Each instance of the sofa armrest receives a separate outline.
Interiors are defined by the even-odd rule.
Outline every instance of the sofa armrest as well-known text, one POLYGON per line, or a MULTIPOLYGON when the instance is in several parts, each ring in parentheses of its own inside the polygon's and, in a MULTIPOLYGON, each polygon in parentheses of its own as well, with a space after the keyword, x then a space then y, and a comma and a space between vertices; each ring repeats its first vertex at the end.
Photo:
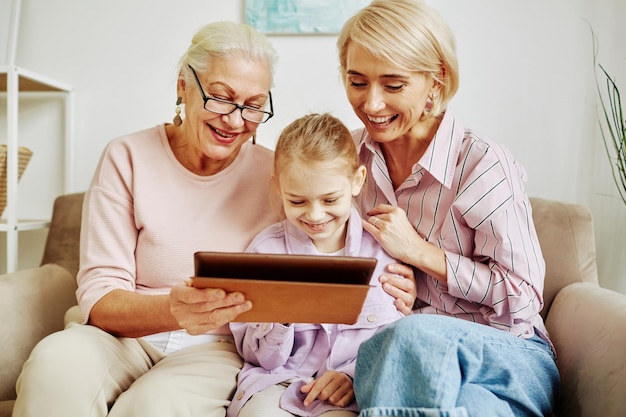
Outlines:
POLYGON ((82 208, 84 197, 84 193, 73 193, 59 196, 55 199, 52 214, 52 216, 42 259, 41 264, 53 263, 61 266, 67 269, 72 275, 76 276, 79 268, 79 252, 82 208))
POLYGON ((0 352, 0 401, 15 399, 15 383, 23 364, 38 341, 49 334, 64 328, 64 315, 67 309, 76 303, 76 280, 66 269, 54 264, 47 264, 36 268, 16 272, 0 276, 0 344, 2 348, 0 352))
POLYGON ((552 200, 533 197, 531 199, 533 219, 546 265, 546 271, 543 296, 545 304, 542 314, 544 318, 548 315, 553 299, 562 288, 574 282, 587 282, 598 283, 596 261, 596 253, 592 215, 590 209, 586 206, 552 200))
POLYGON ((574 283, 563 288, 556 296, 546 321, 546 325, 556 349, 558 365, 561 376, 561 395, 556 415, 569 417, 588 416, 622 417, 626 408, 626 326, 626 295, 609 290, 590 283, 574 283))

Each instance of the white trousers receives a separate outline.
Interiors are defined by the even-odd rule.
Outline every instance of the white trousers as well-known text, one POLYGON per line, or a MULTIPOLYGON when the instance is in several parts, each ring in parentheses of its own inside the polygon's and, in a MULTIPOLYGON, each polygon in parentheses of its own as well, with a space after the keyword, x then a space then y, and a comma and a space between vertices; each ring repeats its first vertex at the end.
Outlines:
POLYGON ((53 334, 43 339, 35 348, 24 366, 16 386, 17 398, 13 413, 13 417, 135 417, 139 416, 162 417, 188 416, 223 417, 235 389, 237 375, 243 363, 231 339, 227 337, 223 340, 189 347, 167 355, 141 339, 115 337, 93 326, 72 324, 65 330, 53 334))

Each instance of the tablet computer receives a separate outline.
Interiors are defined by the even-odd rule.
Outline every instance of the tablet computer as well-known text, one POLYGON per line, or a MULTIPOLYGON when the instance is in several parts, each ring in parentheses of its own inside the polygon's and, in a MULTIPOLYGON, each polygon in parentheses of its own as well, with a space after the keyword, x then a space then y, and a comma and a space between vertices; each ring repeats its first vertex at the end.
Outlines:
POLYGON ((375 258, 357 257, 216 252, 203 251, 194 253, 195 274, 192 278, 192 285, 201 288, 221 288, 228 292, 241 291, 247 299, 253 302, 253 309, 238 316, 234 321, 247 322, 315 323, 335 323, 352 324, 356 322, 370 286, 369 282, 377 262, 375 258))

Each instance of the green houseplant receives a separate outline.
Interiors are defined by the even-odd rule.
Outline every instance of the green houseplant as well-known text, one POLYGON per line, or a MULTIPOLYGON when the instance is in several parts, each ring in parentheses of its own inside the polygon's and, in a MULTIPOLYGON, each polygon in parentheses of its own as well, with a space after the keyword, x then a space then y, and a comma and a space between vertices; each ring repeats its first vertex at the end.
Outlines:
POLYGON ((597 60, 598 47, 597 46, 597 39, 592 28, 594 75, 600 103, 601 113, 599 110, 599 122, 602 136, 605 148, 610 164, 614 181, 616 185, 622 201, 626 204, 626 122, 621 102, 621 97, 619 88, 614 79, 597 60))

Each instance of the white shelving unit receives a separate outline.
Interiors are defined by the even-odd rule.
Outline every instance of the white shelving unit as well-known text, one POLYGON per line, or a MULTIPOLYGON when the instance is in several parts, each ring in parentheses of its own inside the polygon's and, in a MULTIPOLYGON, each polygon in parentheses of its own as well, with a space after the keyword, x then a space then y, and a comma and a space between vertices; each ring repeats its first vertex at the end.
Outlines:
POLYGON ((14 272, 18 267, 18 236, 20 231, 43 229, 49 226, 49 219, 29 220, 21 218, 18 206, 18 169, 20 138, 19 124, 20 112, 20 97, 25 96, 37 98, 43 96, 47 98, 58 94, 62 97, 64 109, 64 151, 61 166, 64 172, 63 184, 64 192, 72 191, 73 143, 73 94, 70 86, 16 65, 16 57, 22 0, 3 0, 0 4, 0 53, 0 72, 0 97, 6 98, 6 136, 0 133, 0 143, 6 140, 7 150, 7 173, 6 180, 7 202, 4 214, 5 220, 0 221, 0 233, 6 233, 6 272, 14 272))
POLYGON ((36 73, 14 65, 0 65, 0 92, 6 96, 6 113, 7 127, 6 131, 7 157, 7 204, 5 210, 6 221, 0 222, 0 232, 6 232, 6 272, 12 272, 18 269, 18 235, 20 231, 41 229, 49 226, 49 219, 33 220, 19 219, 18 200, 18 155, 20 143, 19 138, 19 99, 21 94, 61 95, 64 103, 64 160, 61 165, 64 169, 64 189, 66 193, 72 190, 73 142, 73 92, 70 86, 36 73))

